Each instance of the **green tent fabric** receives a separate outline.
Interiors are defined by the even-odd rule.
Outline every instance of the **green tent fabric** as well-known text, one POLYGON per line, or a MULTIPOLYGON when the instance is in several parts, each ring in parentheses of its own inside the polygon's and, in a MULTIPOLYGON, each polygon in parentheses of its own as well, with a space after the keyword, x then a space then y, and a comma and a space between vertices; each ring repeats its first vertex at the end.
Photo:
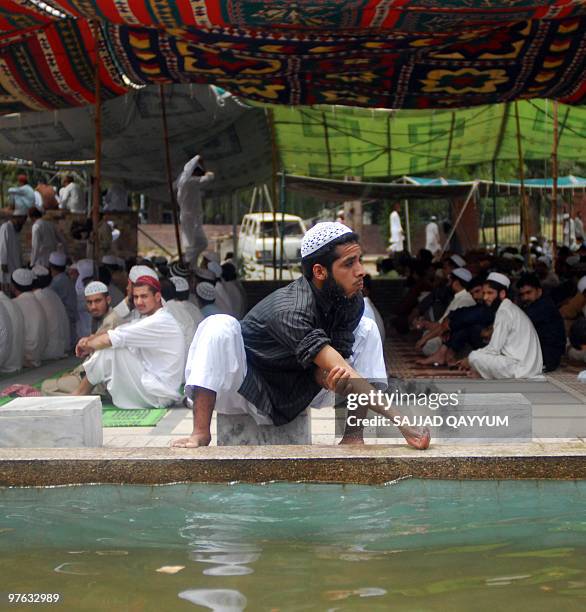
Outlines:
MULTIPOLYGON (((344 107, 273 107, 274 122, 282 169, 289 174, 330 178, 359 177, 364 180, 381 179, 409 174, 423 174, 457 165, 518 158, 515 104, 508 103, 458 110, 389 111, 344 107)), ((524 159, 548 159, 551 153, 553 138, 553 102, 546 100, 530 100, 517 103, 524 159)), ((559 159, 586 159, 586 109, 559 105, 559 159)))

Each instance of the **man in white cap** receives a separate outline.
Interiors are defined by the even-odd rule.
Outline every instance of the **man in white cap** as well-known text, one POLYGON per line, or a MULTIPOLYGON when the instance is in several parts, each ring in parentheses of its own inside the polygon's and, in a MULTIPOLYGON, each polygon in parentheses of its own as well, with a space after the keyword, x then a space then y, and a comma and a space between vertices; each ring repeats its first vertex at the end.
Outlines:
POLYGON ((472 273, 466 267, 456 268, 450 273, 449 282, 450 287, 454 296, 443 314, 437 322, 432 323, 420 340, 416 344, 416 348, 423 351, 424 355, 429 356, 436 352, 442 345, 441 337, 447 329, 447 319, 450 313, 463 307, 475 306, 476 302, 468 290, 469 284, 472 279, 472 273))
POLYGON ((576 238, 575 228, 575 224, 574 219, 571 218, 570 214, 566 212, 563 215, 563 245, 571 248, 574 246, 576 238))
POLYGON ((85 258, 77 261, 77 266, 78 276, 75 285, 77 304, 77 337, 80 338, 90 335, 91 331, 91 318, 86 308, 84 291, 86 285, 94 279, 94 260, 85 258))
POLYGON ((177 180, 177 199, 180 210, 180 218, 181 240, 186 263, 195 268, 200 253, 206 249, 208 242, 203 227, 202 188, 206 187, 214 178, 214 173, 206 171, 201 155, 197 155, 186 163, 182 172, 177 180))
POLYGON ((43 360, 61 359, 65 356, 71 344, 69 320, 64 306, 57 294, 50 288, 51 278, 49 270, 45 266, 38 265, 33 267, 32 271, 35 278, 33 294, 43 309, 47 322, 47 344, 42 355, 43 360))
MULTIPOLYGON (((186 369, 186 395, 194 404, 194 428, 192 436, 175 441, 172 446, 186 447, 205 446, 211 442, 210 427, 213 410, 229 414, 247 413, 259 424, 281 425, 292 421, 310 405, 317 406, 328 399, 327 391, 367 393, 375 390, 366 380, 387 380, 380 336, 375 322, 363 316, 364 305, 361 293, 364 274, 358 237, 350 228, 338 222, 324 222, 316 225, 305 234, 301 247, 303 276, 268 296, 253 308, 241 322, 227 315, 210 316, 200 325, 191 346, 186 369)), ((414 448, 426 448, 429 444, 429 431, 402 428, 403 434, 414 448)), ((362 428, 358 422, 346 427, 343 443, 363 443, 362 428)), ((369 408, 387 416, 397 414, 372 403, 369 408)), ((366 415, 366 407, 355 416, 366 415)))
POLYGON ((143 318, 139 320, 94 336, 78 343, 76 353, 78 357, 90 357, 83 365, 86 375, 73 395, 88 395, 93 387, 101 383, 105 385, 116 407, 128 409, 169 406, 180 398, 179 391, 183 374, 181 370, 185 354, 184 337, 178 324, 169 311, 163 308, 160 282, 151 276, 141 276, 133 281, 132 300, 135 308, 143 318))
POLYGON ((8 344, 1 347, 1 352, 5 352, 3 360, 0 366, 0 374, 4 374, 17 372, 21 370, 23 366, 24 350, 24 319, 21 311, 9 297, 0 289, 0 304, 8 317, 9 335, 5 340, 8 344))
POLYGON ((55 251, 49 255, 49 269, 51 276, 50 288, 55 292, 62 302, 65 308, 69 322, 70 330, 70 344, 68 350, 74 347, 77 340, 77 298, 74 283, 66 273, 66 265, 67 259, 65 254, 61 252, 55 251))
POLYGON ((170 280, 175 287, 175 300, 183 305, 183 307, 192 319, 196 330, 198 325, 203 321, 204 317, 199 308, 192 302, 188 299, 190 294, 188 281, 183 277, 172 276, 170 280))
POLYGON ((55 251, 58 251, 60 245, 62 251, 66 252, 66 242, 54 224, 43 218, 43 213, 35 207, 29 209, 28 215, 32 222, 31 249, 30 262, 31 266, 40 265, 48 268, 50 254, 55 251))
POLYGON ((48 322, 42 307, 33 294, 34 284, 34 276, 32 270, 20 268, 12 273, 12 291, 15 296, 14 303, 20 310, 24 319, 24 367, 37 367, 41 364, 42 358, 48 342, 48 322))
POLYGON ((389 218, 390 238, 389 242, 390 244, 390 251, 393 253, 403 252, 404 248, 404 234, 399 213, 400 209, 400 203, 396 202, 394 206, 389 218))
POLYGON ((224 285, 222 278, 222 268, 218 262, 214 261, 207 262, 207 269, 215 275, 215 298, 216 304, 220 311, 220 313, 227 314, 236 318, 237 318, 237 314, 224 285))
POLYGON ((200 310, 205 319, 206 318, 213 315, 224 314, 220 309, 216 303, 216 293, 215 286, 211 283, 204 281, 200 281, 196 287, 196 295, 198 299, 200 310))
POLYGON ((459 362, 460 368, 467 371, 469 376, 488 379, 531 378, 541 376, 543 369, 542 351, 536 330, 527 315, 508 298, 510 283, 509 277, 497 272, 492 272, 488 276, 483 288, 483 297, 485 304, 494 310, 495 316, 492 335, 489 344, 485 347, 471 352, 468 357, 459 362))
POLYGON ((22 265, 21 244, 19 235, 27 219, 25 210, 17 208, 12 213, 12 217, 0 226, 0 267, 2 284, 6 287, 10 284, 12 273, 22 265))
POLYGON ((129 270, 128 281, 126 289, 126 296, 114 309, 119 318, 124 322, 130 322, 138 320, 141 316, 140 312, 134 307, 133 298, 133 292, 134 284, 139 277, 146 276, 158 281, 158 274, 151 268, 145 265, 135 265, 129 270))
POLYGON ((439 227, 437 223, 437 216, 432 215, 429 222, 426 226, 426 244, 425 248, 429 251, 435 256, 441 249, 440 236, 439 227))
POLYGON ((74 213, 86 213, 86 205, 84 195, 80 185, 76 183, 73 175, 66 175, 63 180, 63 185, 59 192, 59 208, 62 209, 68 210, 74 213))
POLYGON ((238 319, 242 319, 246 313, 247 294, 244 288, 238 277, 234 264, 230 261, 226 261, 221 265, 222 273, 222 277, 223 285, 229 298, 235 312, 234 316, 238 319))

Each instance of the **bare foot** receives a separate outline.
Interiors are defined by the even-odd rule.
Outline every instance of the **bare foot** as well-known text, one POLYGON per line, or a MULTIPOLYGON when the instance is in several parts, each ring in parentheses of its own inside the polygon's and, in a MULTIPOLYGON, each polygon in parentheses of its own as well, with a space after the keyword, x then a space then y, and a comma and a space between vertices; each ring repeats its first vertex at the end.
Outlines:
POLYGON ((356 436, 358 435, 344 435, 340 441, 338 445, 364 445, 364 440, 362 435, 356 436))
POLYGON ((432 365, 436 367, 445 365, 445 363, 434 358, 434 356, 433 355, 426 358, 421 358, 416 360, 415 363, 418 365, 424 366, 428 365, 432 365))
POLYGON ((467 377, 472 378, 481 378, 480 374, 475 370, 472 367, 467 373, 467 377))
POLYGON ((431 439, 431 434, 429 428, 420 428, 400 427, 399 429, 403 435, 408 445, 418 450, 425 450, 429 447, 431 439))
POLYGON ((211 435, 203 433, 201 434, 193 434, 189 437, 176 440, 171 443, 171 447, 186 448, 191 448, 207 446, 211 443, 211 435))

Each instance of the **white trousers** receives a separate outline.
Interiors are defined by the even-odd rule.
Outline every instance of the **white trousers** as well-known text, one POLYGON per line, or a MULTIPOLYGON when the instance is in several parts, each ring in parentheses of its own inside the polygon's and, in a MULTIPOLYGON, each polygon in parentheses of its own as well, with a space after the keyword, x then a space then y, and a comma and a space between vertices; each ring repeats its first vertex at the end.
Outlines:
MULTIPOLYGON (((201 387, 216 392, 216 409, 219 414, 250 414, 259 425, 273 424, 268 417, 259 413, 255 406, 237 392, 246 377, 247 369, 246 355, 240 325, 236 319, 228 315, 213 315, 208 317, 200 324, 190 347, 185 374, 187 396, 192 397, 193 387, 201 387)), ((387 376, 381 339, 376 323, 369 318, 363 317, 354 332, 355 338, 352 355, 347 361, 360 375, 379 386, 387 386, 387 376)), ((335 394, 322 389, 311 403, 311 407, 320 408, 334 405, 335 394)))

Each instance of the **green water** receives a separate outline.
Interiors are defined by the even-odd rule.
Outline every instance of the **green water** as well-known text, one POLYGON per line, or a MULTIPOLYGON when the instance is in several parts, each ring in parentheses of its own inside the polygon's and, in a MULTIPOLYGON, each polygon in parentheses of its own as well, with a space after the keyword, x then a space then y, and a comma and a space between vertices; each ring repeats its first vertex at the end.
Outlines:
POLYGON ((582 611, 586 609, 586 482, 467 482, 406 480, 385 487, 288 484, 251 485, 91 486, 44 489, 0 489, 0 609, 17 609, 169 611, 214 609, 219 611, 358 610, 460 611, 481 610, 582 611), (7 592, 60 593, 60 602, 52 605, 8 605, 7 592), (164 565, 182 568, 175 574, 156 572, 164 565))

